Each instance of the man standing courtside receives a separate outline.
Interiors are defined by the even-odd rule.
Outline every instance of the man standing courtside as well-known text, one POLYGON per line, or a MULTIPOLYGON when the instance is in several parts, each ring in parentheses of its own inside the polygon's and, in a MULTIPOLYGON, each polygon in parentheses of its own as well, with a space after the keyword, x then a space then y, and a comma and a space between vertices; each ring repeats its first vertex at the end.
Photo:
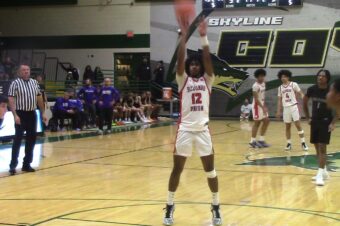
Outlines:
POLYGON ((15 121, 15 135, 12 148, 12 156, 9 173, 12 175, 16 174, 16 168, 18 164, 18 159, 21 143, 23 136, 25 130, 26 132, 25 155, 23 163, 22 171, 29 172, 36 172, 30 165, 33 159, 33 152, 36 140, 36 126, 37 118, 35 112, 37 105, 39 106, 44 122, 46 122, 43 99, 40 91, 38 82, 35 80, 30 78, 30 67, 26 65, 20 65, 18 72, 18 78, 11 83, 8 93, 10 110, 12 111, 15 121))

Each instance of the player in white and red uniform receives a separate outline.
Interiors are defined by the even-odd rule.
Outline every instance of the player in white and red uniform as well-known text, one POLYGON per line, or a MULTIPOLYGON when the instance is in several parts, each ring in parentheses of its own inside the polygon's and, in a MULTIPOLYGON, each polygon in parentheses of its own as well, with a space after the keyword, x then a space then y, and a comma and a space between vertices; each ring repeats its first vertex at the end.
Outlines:
POLYGON ((277 115, 276 113, 277 118, 281 118, 281 112, 283 106, 283 120, 286 126, 286 134, 287 144, 285 150, 292 150, 291 137, 291 124, 293 121, 298 131, 301 142, 302 147, 304 151, 308 151, 308 147, 305 141, 304 132, 301 125, 297 98, 296 96, 298 93, 303 100, 304 94, 297 83, 290 81, 292 77, 292 73, 288 70, 281 70, 278 74, 278 78, 282 81, 282 85, 278 89, 278 102, 277 115))
POLYGON ((252 88, 253 98, 253 107, 252 111, 254 122, 252 129, 252 136, 250 142, 250 146, 254 148, 265 148, 270 146, 265 142, 265 135, 269 124, 268 111, 266 106, 265 105, 265 94, 266 86, 265 81, 266 71, 262 69, 259 69, 255 71, 254 76, 256 78, 256 82, 254 84, 252 88), (262 125, 260 133, 259 141, 256 141, 256 137, 259 129, 261 125, 262 122, 262 125))
POLYGON ((208 126, 209 120, 209 115, 210 95, 214 79, 214 74, 207 36, 207 22, 202 18, 199 28, 199 32, 201 37, 203 52, 202 56, 198 55, 189 56, 185 61, 185 53, 186 49, 185 44, 187 28, 181 30, 182 34, 180 41, 178 52, 177 72, 176 77, 180 93, 181 101, 181 112, 175 146, 174 157, 174 164, 169 182, 167 204, 165 210, 164 225, 173 225, 174 200, 174 196, 178 186, 181 174, 183 170, 187 157, 191 156, 193 150, 196 150, 202 161, 203 167, 208 179, 209 187, 212 193, 212 204, 211 209, 213 216, 212 220, 214 225, 221 225, 222 221, 219 210, 219 199, 217 174, 214 167, 214 154, 211 137, 208 126))

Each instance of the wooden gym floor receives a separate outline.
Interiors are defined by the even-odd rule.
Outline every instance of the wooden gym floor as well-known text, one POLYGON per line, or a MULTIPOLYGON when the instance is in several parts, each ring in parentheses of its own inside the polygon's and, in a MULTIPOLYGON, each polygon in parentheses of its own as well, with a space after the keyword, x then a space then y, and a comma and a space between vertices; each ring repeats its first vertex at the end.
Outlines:
MULTIPOLYGON (((145 128, 131 127, 128 131, 99 136, 92 132, 80 134, 64 133, 49 134, 48 138, 40 139, 35 150, 35 157, 33 165, 39 169, 35 174, 24 173, 9 177, 7 173, 10 154, 10 145, 0 145, 0 225, 84 226, 127 225, 161 225, 167 192, 167 184, 172 165, 172 149, 177 126, 165 123, 154 128, 145 128)), ((294 149, 290 154, 282 150, 285 144, 284 133, 284 124, 275 121, 270 125, 267 138, 272 147, 264 150, 253 150, 248 147, 250 124, 234 121, 212 121, 210 125, 216 153, 216 168, 219 176, 221 203, 221 209, 224 219, 224 225, 242 226, 301 225, 307 226, 320 225, 340 225, 340 127, 332 135, 332 143, 329 147, 329 164, 331 179, 324 187, 316 187, 310 179, 316 172, 316 162, 313 147, 306 155, 300 148, 294 127, 294 149)), ((176 197, 175 225, 183 226, 194 225, 210 225, 210 206, 211 196, 199 158, 195 154, 187 163, 176 197)), ((303 125, 309 140, 308 124, 303 125)))

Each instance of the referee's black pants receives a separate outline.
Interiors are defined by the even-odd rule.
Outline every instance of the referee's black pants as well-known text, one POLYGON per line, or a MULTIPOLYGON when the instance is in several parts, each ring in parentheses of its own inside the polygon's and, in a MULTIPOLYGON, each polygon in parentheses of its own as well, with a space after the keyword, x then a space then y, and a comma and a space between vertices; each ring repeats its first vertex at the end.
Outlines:
POLYGON ((35 111, 21 111, 17 110, 16 112, 20 119, 21 125, 15 124, 15 135, 12 148, 12 157, 10 165, 10 168, 13 169, 18 165, 18 159, 20 151, 21 142, 23 137, 24 131, 26 131, 25 152, 25 156, 23 162, 23 167, 28 167, 32 163, 33 157, 33 152, 36 141, 36 123, 37 119, 36 116, 35 111))

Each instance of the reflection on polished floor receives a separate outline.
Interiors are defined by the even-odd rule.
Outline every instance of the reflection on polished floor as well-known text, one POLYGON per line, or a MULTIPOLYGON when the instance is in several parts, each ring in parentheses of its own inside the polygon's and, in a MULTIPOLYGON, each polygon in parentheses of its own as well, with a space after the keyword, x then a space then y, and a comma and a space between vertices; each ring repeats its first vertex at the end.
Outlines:
MULTIPOLYGON (((48 138, 40 139, 36 148, 33 166, 39 169, 35 174, 22 173, 11 177, 7 174, 10 153, 10 145, 0 145, 0 225, 87 226, 122 225, 161 225, 169 175, 172 165, 172 155, 174 138, 176 133, 176 125, 164 125, 153 128, 135 128, 99 137, 92 132, 81 134, 64 133, 48 134, 48 138)), ((297 133, 293 140, 293 150, 289 153, 284 151, 284 124, 276 122, 271 123, 267 139, 272 146, 267 149, 254 150, 248 147, 250 124, 233 121, 212 121, 210 125, 216 154, 216 167, 219 177, 222 214, 224 218, 224 225, 246 226, 293 225, 299 226, 328 225, 340 225, 340 127, 332 135, 332 143, 329 147, 329 166, 331 177, 324 187, 316 187, 311 178, 316 172, 316 162, 313 148, 306 154, 300 149, 297 133)), ((195 154, 187 163, 176 197, 175 225, 183 226, 192 225, 210 225, 210 194, 199 158, 195 154)), ((303 124, 309 138, 308 124, 303 124)))

